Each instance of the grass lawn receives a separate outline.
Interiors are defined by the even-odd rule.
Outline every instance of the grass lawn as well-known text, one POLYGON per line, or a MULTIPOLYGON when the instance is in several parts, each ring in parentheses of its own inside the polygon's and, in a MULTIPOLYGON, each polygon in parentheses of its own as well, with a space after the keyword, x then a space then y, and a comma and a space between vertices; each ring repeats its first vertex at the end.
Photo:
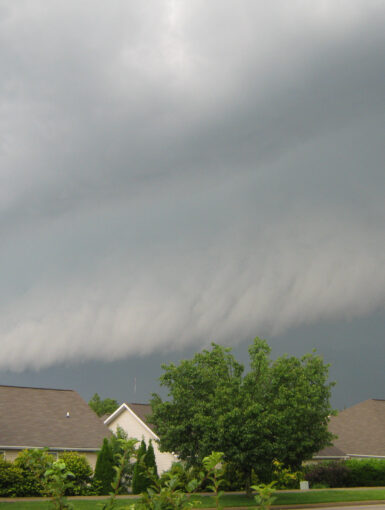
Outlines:
MULTIPOLYGON (((327 490, 319 490, 299 492, 292 492, 278 493, 274 505, 289 505, 351 501, 385 500, 385 489, 327 490)), ((37 502, 0 502, 0 510, 48 510, 52 508, 49 502, 35 501, 37 502)), ((244 495, 236 495, 226 494, 221 500, 221 504, 226 507, 236 506, 240 507, 255 506, 254 498, 248 498, 244 495)), ((73 502, 75 510, 99 510, 101 501, 89 500, 74 500, 73 502)), ((193 498, 200 501, 198 506, 209 508, 215 506, 213 498, 209 496, 197 496, 193 498)), ((133 503, 133 499, 118 499, 116 508, 123 508, 133 503)))
MULTIPOLYGON (((274 501, 274 505, 291 505, 317 503, 323 503, 347 501, 385 500, 385 489, 339 490, 327 490, 322 490, 298 492, 283 492, 276 495, 277 499, 274 501)), ((233 495, 227 494, 221 500, 221 504, 226 507, 237 506, 255 506, 254 498, 248 498, 244 495, 233 495)), ((201 507, 214 507, 214 502, 212 498, 208 496, 202 496, 199 498, 201 507)))

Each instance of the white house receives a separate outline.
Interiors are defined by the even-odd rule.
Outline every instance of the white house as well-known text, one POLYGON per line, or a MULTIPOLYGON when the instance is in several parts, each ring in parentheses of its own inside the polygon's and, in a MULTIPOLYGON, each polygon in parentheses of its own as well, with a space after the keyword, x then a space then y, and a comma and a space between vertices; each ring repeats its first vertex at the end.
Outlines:
POLYGON ((159 474, 169 469, 173 463, 178 461, 177 455, 167 452, 160 452, 157 443, 159 439, 148 420, 151 414, 151 406, 148 404, 131 404, 124 403, 103 422, 114 434, 119 426, 122 429, 127 433, 129 437, 140 440, 144 439, 147 445, 148 445, 151 438, 153 444, 157 467, 159 474))

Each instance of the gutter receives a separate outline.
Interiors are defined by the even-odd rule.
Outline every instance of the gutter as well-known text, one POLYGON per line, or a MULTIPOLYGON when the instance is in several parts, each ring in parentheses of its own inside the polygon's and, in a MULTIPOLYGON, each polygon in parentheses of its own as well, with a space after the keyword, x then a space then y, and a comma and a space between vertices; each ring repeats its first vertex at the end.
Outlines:
POLYGON ((62 451, 74 451, 93 452, 97 452, 101 449, 99 448, 93 448, 71 447, 63 447, 49 446, 51 447, 44 446, 46 447, 38 446, 18 446, 0 445, 0 450, 14 450, 37 449, 43 449, 48 448, 49 450, 62 451))

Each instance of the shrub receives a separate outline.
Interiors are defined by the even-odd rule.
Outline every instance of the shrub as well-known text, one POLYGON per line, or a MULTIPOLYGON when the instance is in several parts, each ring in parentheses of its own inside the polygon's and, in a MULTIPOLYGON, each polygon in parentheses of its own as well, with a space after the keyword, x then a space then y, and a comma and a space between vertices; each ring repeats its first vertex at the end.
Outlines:
POLYGON ((23 483, 18 489, 18 496, 39 496, 44 495, 45 486, 44 483, 44 474, 52 465, 54 461, 53 456, 48 453, 47 449, 31 449, 29 450, 24 450, 19 453, 14 462, 14 465, 22 470, 23 474, 23 483))
POLYGON ((73 451, 67 451, 60 454, 60 461, 64 462, 67 469, 69 471, 73 474, 72 485, 67 491, 66 495, 89 495, 92 490, 91 486, 92 474, 93 474, 92 469, 86 457, 83 455, 73 451))
POLYGON ((46 493, 51 499, 52 505, 55 510, 73 510, 74 506, 68 502, 65 496, 66 492, 72 487, 72 481, 74 477, 72 473, 68 471, 66 465, 60 459, 53 464, 44 474, 46 493))
POLYGON ((127 494, 130 490, 132 481, 134 466, 135 465, 132 459, 133 455, 125 456, 125 451, 127 445, 127 441, 130 441, 126 432, 118 426, 116 432, 109 438, 109 443, 112 450, 114 465, 118 467, 120 466, 121 472, 120 482, 118 492, 120 494, 127 494), (126 460, 125 459, 125 464, 121 467, 121 460, 122 454, 126 460))
POLYGON ((350 459, 344 462, 346 467, 349 471, 349 474, 347 482, 347 486, 351 487, 366 486, 368 487, 373 486, 385 486, 385 460, 379 459, 350 459))
POLYGON ((101 449, 98 455, 96 464, 95 469, 94 477, 95 483, 94 487, 98 489, 98 493, 102 495, 106 495, 110 493, 112 489, 111 483, 112 483, 114 476, 114 467, 113 456, 112 452, 111 447, 107 438, 105 438, 101 449))
POLYGON ((155 454, 153 446, 151 439, 150 438, 149 444, 145 458, 145 463, 147 467, 147 468, 151 469, 154 476, 158 477, 157 467, 156 463, 155 454))
POLYGON ((385 460, 379 459, 350 459, 345 461, 327 461, 316 464, 309 465, 305 467, 305 479, 309 481, 312 488, 317 484, 326 485, 330 487, 356 487, 385 486, 385 460))
POLYGON ((139 494, 144 492, 150 484, 148 479, 146 466, 145 462, 145 458, 147 450, 145 441, 142 440, 139 448, 137 454, 137 462, 135 463, 133 475, 132 486, 132 494, 139 494))
POLYGON ((273 460, 273 479, 275 482, 275 489, 299 489, 299 483, 303 476, 301 471, 297 471, 293 472, 288 468, 284 467, 283 463, 277 460, 273 460))
MULTIPOLYGON (((187 493, 187 487, 193 479, 201 479, 203 475, 203 468, 193 467, 187 467, 185 463, 180 461, 181 462, 174 462, 168 470, 163 472, 159 478, 161 487, 166 487, 171 479, 177 480, 177 489, 187 493)), ((206 479, 201 486, 201 490, 205 490, 208 483, 209 483, 206 479)))
POLYGON ((20 496, 24 495, 22 490, 24 473, 22 469, 16 466, 12 463, 0 458, 0 497, 11 497, 20 496))
MULTIPOLYGON (((245 485, 244 474, 235 463, 228 462, 225 467, 224 478, 224 489, 227 491, 241 491, 245 489, 245 485)), ((257 483, 257 479, 253 479, 252 483, 257 483)))
POLYGON ((309 483, 311 487, 322 485, 326 485, 332 488, 347 486, 347 482, 349 477, 349 470, 344 461, 326 461, 315 464, 311 464, 304 467, 304 477, 309 483))

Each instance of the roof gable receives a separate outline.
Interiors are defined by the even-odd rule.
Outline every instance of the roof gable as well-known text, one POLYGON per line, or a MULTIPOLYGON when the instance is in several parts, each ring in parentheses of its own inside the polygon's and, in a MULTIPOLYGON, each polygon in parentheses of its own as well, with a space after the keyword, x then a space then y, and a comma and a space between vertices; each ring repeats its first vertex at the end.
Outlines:
POLYGON ((150 404, 139 404, 135 403, 131 404, 124 403, 104 421, 104 424, 108 426, 125 411, 130 413, 156 440, 158 437, 155 432, 153 426, 150 421, 150 418, 152 409, 150 404))
POLYGON ((75 449, 89 449, 96 450, 100 448, 104 437, 109 436, 110 432, 88 405, 76 391, 56 389, 7 386, 0 386, 0 447, 41 447, 75 449))

